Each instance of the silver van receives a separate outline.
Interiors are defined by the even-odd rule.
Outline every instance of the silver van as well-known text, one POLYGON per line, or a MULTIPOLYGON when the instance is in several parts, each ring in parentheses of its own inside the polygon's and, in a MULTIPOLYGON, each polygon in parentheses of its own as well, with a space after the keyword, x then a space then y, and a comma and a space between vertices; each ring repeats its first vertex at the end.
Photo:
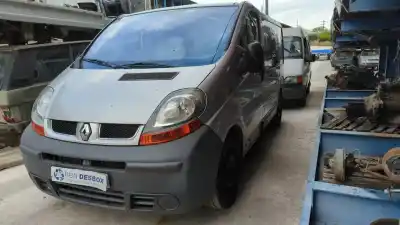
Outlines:
POLYGON ((20 146, 26 167, 32 180, 42 192, 65 200, 115 209, 145 211, 160 213, 183 213, 206 204, 219 210, 233 206, 237 196, 243 157, 257 140, 268 124, 276 126, 280 124, 282 113, 281 79, 280 72, 283 61, 281 24, 264 15, 248 2, 238 4, 194 5, 159 9, 121 16, 108 25, 91 43, 77 60, 44 89, 36 100, 32 112, 32 123, 23 133, 20 146))
POLYGON ((311 51, 308 37, 301 27, 297 27, 295 28, 283 28, 284 51, 284 55, 285 61, 283 69, 284 82, 283 93, 283 98, 286 100, 294 100, 301 106, 305 106, 306 104, 307 97, 310 91, 311 81, 311 62, 315 61, 316 57, 311 51))

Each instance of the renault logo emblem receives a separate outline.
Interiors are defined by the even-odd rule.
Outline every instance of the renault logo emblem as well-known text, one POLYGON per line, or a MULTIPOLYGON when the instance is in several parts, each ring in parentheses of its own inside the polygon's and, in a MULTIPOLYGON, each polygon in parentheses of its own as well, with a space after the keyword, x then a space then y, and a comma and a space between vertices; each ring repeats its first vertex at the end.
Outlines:
POLYGON ((89 123, 84 123, 81 128, 80 131, 80 136, 83 141, 88 141, 92 133, 92 131, 89 123))

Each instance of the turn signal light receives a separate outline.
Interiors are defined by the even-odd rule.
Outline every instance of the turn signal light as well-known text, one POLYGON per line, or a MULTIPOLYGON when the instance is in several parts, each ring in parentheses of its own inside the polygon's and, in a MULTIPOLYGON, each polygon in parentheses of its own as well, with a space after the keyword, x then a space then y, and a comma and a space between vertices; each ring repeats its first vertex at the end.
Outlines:
POLYGON ((303 82, 303 77, 301 76, 297 76, 297 84, 302 84, 303 82))
POLYGON ((200 120, 196 119, 188 122, 179 126, 169 130, 156 133, 146 133, 142 134, 140 138, 139 145, 152 145, 169 142, 183 137, 197 130, 201 127, 201 123, 200 120))
POLYGON ((45 136, 44 127, 37 124, 32 121, 32 128, 37 134, 41 136, 45 136))

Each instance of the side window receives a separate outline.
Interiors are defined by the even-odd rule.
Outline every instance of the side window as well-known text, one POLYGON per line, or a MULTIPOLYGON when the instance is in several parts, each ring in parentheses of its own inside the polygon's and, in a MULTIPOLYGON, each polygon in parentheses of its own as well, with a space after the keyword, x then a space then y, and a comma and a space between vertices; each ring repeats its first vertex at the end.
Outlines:
POLYGON ((38 73, 39 79, 42 82, 47 82, 52 80, 56 77, 66 68, 70 65, 72 61, 71 62, 69 47, 68 45, 62 45, 60 46, 56 46, 46 49, 42 49, 37 55, 36 65, 36 69, 38 73))
POLYGON ((267 62, 268 65, 272 65, 272 60, 273 56, 277 56, 279 58, 280 54, 279 53, 279 49, 278 47, 280 42, 278 39, 278 35, 275 28, 275 25, 265 19, 263 19, 261 23, 262 36, 262 40, 263 39, 261 43, 263 47, 264 51, 264 57, 267 62))
POLYGON ((257 14, 253 12, 250 12, 245 18, 244 27, 243 32, 241 38, 240 45, 242 45, 242 47, 247 47, 247 45, 255 41, 260 41, 260 40, 259 20, 257 14))

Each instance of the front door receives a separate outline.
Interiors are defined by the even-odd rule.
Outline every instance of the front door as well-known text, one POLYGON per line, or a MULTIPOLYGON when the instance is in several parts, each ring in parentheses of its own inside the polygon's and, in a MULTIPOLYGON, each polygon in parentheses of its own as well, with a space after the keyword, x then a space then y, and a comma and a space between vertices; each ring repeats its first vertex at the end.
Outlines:
POLYGON ((262 36, 262 44, 264 52, 264 66, 265 70, 264 77, 262 84, 263 88, 263 94, 264 116, 265 117, 270 119, 272 117, 278 103, 280 85, 279 81, 281 65, 281 49, 280 47, 281 43, 279 33, 281 29, 269 21, 265 18, 262 18, 261 24, 262 36))
MULTIPOLYGON (((246 72, 242 76, 243 80, 236 94, 239 98, 244 128, 245 144, 245 150, 247 150, 257 139, 260 133, 260 124, 264 111, 263 105, 264 91, 262 71, 255 73, 246 72)), ((255 41, 260 42, 260 25, 257 12, 250 10, 246 15, 241 31, 240 46, 247 50, 249 44, 255 41)))

